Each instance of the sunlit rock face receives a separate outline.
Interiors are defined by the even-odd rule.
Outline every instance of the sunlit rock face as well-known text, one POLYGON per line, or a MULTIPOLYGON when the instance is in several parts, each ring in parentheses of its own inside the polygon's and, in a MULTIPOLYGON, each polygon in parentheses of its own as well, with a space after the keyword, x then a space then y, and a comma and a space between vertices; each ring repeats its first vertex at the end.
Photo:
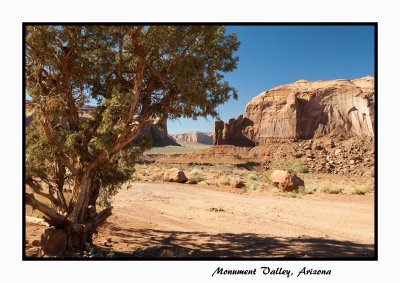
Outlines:
POLYGON ((170 135, 175 141, 179 143, 198 144, 204 144, 209 145, 213 144, 213 133, 205 133, 197 131, 192 131, 194 132, 190 132, 179 134, 174 134, 170 135))
POLYGON ((236 145, 245 144, 249 145, 256 144, 262 144, 274 139, 292 140, 299 139, 307 139, 328 136, 363 136, 374 137, 374 107, 375 103, 374 96, 374 77, 366 77, 361 79, 322 81, 310 82, 302 80, 268 90, 253 98, 246 106, 244 116, 240 115, 237 119, 230 119, 227 124, 216 120, 214 135, 214 144, 231 144, 236 145))

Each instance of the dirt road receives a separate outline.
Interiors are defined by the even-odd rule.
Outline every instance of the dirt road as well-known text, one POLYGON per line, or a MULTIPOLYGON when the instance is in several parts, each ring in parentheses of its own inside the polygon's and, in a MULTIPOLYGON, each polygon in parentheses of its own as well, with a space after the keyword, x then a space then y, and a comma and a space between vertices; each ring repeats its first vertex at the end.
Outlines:
POLYGON ((118 252, 131 253, 140 249, 145 256, 146 249, 150 250, 155 247, 172 246, 195 251, 198 257, 313 257, 373 257, 374 225, 374 207, 373 196, 352 196, 312 195, 299 198, 292 198, 273 195, 247 194, 240 194, 203 188, 196 185, 169 183, 135 183, 130 190, 123 189, 113 198, 114 214, 100 231, 95 243, 101 246, 111 236, 111 249, 118 252))

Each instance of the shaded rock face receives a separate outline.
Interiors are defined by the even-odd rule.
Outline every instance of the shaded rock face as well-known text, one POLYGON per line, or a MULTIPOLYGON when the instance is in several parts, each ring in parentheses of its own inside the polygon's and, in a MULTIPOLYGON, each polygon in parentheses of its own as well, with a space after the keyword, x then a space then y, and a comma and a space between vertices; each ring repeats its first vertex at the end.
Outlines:
POLYGON ((279 139, 286 140, 307 139, 328 136, 343 136, 347 137, 356 136, 374 137, 374 107, 375 103, 374 96, 374 78, 369 77, 352 80, 339 80, 310 82, 303 80, 290 84, 277 87, 262 93, 254 98, 247 104, 244 115, 224 123, 220 121, 215 122, 214 144, 249 145, 251 140, 254 144, 263 144, 270 140, 279 139))
POLYGON ((135 142, 139 141, 145 137, 150 137, 152 141, 152 145, 158 147, 171 145, 178 146, 180 145, 173 139, 168 135, 167 126, 167 122, 165 121, 161 121, 162 125, 160 126, 154 120, 154 123, 148 123, 144 128, 142 134, 135 142))
POLYGON ((216 121, 214 127, 214 135, 213 144, 215 145, 230 144, 228 145, 242 146, 247 147, 255 145, 255 142, 244 135, 245 131, 255 124, 249 119, 242 116, 244 115, 240 115, 235 119, 230 119, 227 124, 220 120, 216 121))
POLYGON ((211 133, 206 133, 195 131, 194 132, 190 132, 181 134, 174 134, 170 136, 178 143, 186 143, 201 144, 212 145, 213 143, 213 134, 211 133))

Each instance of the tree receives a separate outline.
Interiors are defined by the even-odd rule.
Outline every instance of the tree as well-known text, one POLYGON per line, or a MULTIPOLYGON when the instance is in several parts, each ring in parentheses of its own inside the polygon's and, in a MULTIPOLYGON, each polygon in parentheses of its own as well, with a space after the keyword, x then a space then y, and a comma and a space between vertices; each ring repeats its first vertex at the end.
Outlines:
POLYGON ((130 178, 136 158, 149 148, 149 142, 145 139, 139 143, 133 143, 140 135, 143 128, 147 123, 182 117, 194 118, 218 115, 216 107, 232 97, 237 98, 237 92, 224 79, 224 73, 234 71, 239 59, 232 54, 240 47, 235 34, 226 35, 224 26, 111 26, 89 25, 43 26, 26 26, 25 51, 25 67, 26 91, 31 98, 28 102, 28 111, 32 113, 33 121, 26 129, 26 185, 25 202, 44 214, 46 221, 57 229, 64 231, 67 239, 67 250, 83 250, 86 243, 91 243, 94 232, 111 214, 110 197, 116 193, 122 184, 130 178))

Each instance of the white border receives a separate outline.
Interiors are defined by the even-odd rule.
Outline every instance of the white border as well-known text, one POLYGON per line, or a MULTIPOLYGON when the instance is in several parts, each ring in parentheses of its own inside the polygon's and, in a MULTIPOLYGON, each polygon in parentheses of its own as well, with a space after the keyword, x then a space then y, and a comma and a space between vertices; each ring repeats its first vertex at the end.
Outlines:
POLYGON ((213 281, 236 282, 240 281, 253 282, 288 280, 284 277, 280 279, 260 276, 250 277, 235 276, 211 278, 211 274, 218 265, 227 268, 253 268, 263 265, 280 266, 296 270, 304 266, 312 268, 331 268, 334 274, 328 278, 320 277, 303 277, 296 280, 320 282, 338 280, 337 282, 375 282, 386 278, 390 281, 397 277, 395 264, 399 250, 398 222, 399 183, 397 179, 399 154, 398 137, 398 112, 400 92, 398 83, 399 71, 399 50, 398 9, 395 1, 351 1, 347 0, 325 1, 230 1, 206 0, 195 2, 171 0, 165 1, 50 1, 4 1, 1 10, 1 54, 2 61, 0 70, 2 106, 0 121, 2 126, 1 145, 2 156, 1 169, 2 182, 0 188, 3 192, 1 206, 1 276, 8 281, 51 282, 69 282, 73 280, 77 282, 132 282, 136 281, 197 282, 213 281), (174 22, 178 21, 271 22, 317 22, 326 21, 379 22, 379 28, 379 168, 379 262, 297 262, 239 262, 235 261, 185 262, 136 262, 22 262, 21 212, 22 140, 21 121, 22 63, 22 23, 31 21, 141 21, 174 22))

